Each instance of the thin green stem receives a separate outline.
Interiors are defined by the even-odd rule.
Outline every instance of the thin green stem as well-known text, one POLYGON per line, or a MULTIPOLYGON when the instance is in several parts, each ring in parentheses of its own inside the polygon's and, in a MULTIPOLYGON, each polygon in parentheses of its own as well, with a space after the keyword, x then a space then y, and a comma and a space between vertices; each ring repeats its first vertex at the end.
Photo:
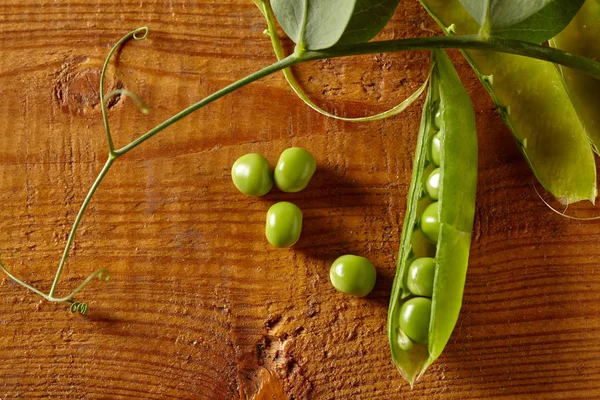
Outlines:
POLYGON ((108 270, 104 269, 100 269, 95 271, 91 274, 74 290, 68 295, 62 298, 50 297, 49 300, 55 302, 72 302, 72 298, 82 290, 96 277, 103 282, 107 282, 110 278, 110 274, 108 270))
POLYGON ((28 284, 16 277, 7 270, 1 262, 0 263, 0 269, 8 276, 13 280, 22 286, 39 295, 43 297, 48 300, 52 299, 46 294, 28 284))
MULTIPOLYGON (((268 34, 271 39, 272 46, 276 56, 278 60, 284 59, 285 55, 284 50, 280 41, 277 34, 276 24, 273 11, 271 7, 270 2, 262 0, 260 4, 259 8, 263 14, 267 23, 268 28, 267 30, 268 34)), ((284 73, 289 70, 284 68, 284 73)))
POLYGON ((51 302, 69 302, 73 303, 72 298, 78 293, 86 287, 94 278, 98 277, 101 281, 105 282, 110 279, 110 275, 108 270, 102 269, 95 271, 91 274, 74 290, 70 294, 66 296, 61 298, 57 298, 49 295, 45 293, 26 283, 15 276, 6 269, 4 265, 0 261, 0 269, 8 276, 13 280, 22 286, 39 295, 47 300, 51 302))
POLYGON ((171 125, 200 108, 250 83, 276 72, 295 64, 299 62, 297 56, 293 54, 284 59, 253 73, 213 93, 202 100, 185 109, 166 120, 121 149, 115 151, 115 154, 119 156, 125 154, 161 131, 171 125))
POLYGON ((59 280, 75 236, 77 230, 83 216, 94 194, 103 180, 118 155, 110 155, 100 173, 91 187, 80 208, 72 227, 64 249, 62 257, 58 266, 54 281, 48 294, 49 297, 53 298, 59 280))
POLYGON ((115 153, 113 140, 111 135, 107 112, 107 108, 106 101, 112 97, 119 94, 131 97, 137 102, 138 106, 143 112, 147 113, 148 107, 137 95, 125 89, 116 89, 105 95, 104 92, 104 82, 107 68, 113 55, 120 47, 123 43, 132 38, 136 40, 142 40, 146 38, 149 32, 148 27, 141 27, 130 32, 119 40, 110 50, 105 60, 101 73, 99 87, 99 93, 102 113, 109 149, 109 156, 104 166, 89 191, 80 208, 72 227, 66 244, 52 285, 47 297, 54 301, 65 301, 69 300, 86 286, 93 278, 97 276, 101 279, 106 276, 108 280, 108 271, 104 270, 98 270, 93 273, 76 289, 70 294, 63 298, 55 298, 54 294, 63 269, 67 259, 76 233, 82 218, 94 194, 108 172, 113 163, 120 156, 115 153))
MULTIPOLYGON (((107 56, 103 65, 100 77, 99 90, 99 94, 102 113, 103 120, 106 133, 109 150, 111 154, 114 152, 114 145, 110 130, 107 112, 107 106, 104 91, 104 83, 106 72, 112 56, 121 45, 126 41, 132 38, 136 40, 142 40, 146 38, 149 31, 147 27, 142 27, 130 32, 122 38, 112 47, 107 56), (138 34, 142 33, 142 35, 138 34)), ((110 96, 106 97, 110 99, 110 96)))
POLYGON ((438 48, 447 48, 470 49, 494 51, 529 57, 558 64, 575 69, 594 77, 600 79, 600 63, 587 58, 556 49, 522 41, 491 36, 484 41, 479 35, 465 35, 462 36, 417 38, 371 42, 359 44, 342 46, 335 46, 331 48, 322 50, 307 50, 296 63, 320 59, 388 52, 393 52, 411 50, 428 50, 438 48))

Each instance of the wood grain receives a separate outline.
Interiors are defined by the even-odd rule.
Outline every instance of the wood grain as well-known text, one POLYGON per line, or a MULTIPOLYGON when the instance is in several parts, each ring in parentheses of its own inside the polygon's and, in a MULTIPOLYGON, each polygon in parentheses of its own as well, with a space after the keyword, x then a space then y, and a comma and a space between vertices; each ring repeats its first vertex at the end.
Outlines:
MULTIPOLYGON (((109 268, 113 276, 109 284, 92 283, 80 297, 91 305, 87 316, 69 314, 64 304, 49 304, 5 277, 0 278, 0 398, 139 399, 587 399, 600 398, 600 228, 596 221, 570 221, 549 211, 533 189, 531 174, 485 92, 459 54, 453 50, 452 56, 476 107, 480 142, 480 165, 475 232, 461 318, 444 353, 412 391, 391 364, 385 326, 422 102, 397 117, 376 123, 352 124, 321 117, 297 99, 280 74, 272 75, 202 109, 119 160, 92 201, 59 287, 59 294, 67 292, 96 268, 109 268), (274 191, 261 200, 240 195, 230 182, 229 169, 235 159, 246 152, 261 152, 274 164, 282 150, 292 145, 303 146, 315 155, 319 168, 307 190, 293 195, 274 191), (368 256, 377 267, 378 282, 372 295, 360 300, 334 292, 328 280, 328 264, 344 252, 368 256), (272 249, 263 237, 264 216, 270 204, 280 200, 296 201, 305 214, 302 240, 292 249, 272 249)), ((128 43, 111 72, 108 83, 135 91, 153 107, 150 116, 141 115, 129 99, 112 103, 109 114, 117 144, 124 144, 191 103, 274 61, 262 17, 249 0, 24 1, 6 0, 0 4, 0 244, 4 264, 25 281, 47 291, 78 207, 106 158, 106 145, 97 98, 99 71, 110 46, 128 31, 147 24, 152 33, 145 42, 128 43)), ((300 66, 294 71, 317 102, 338 115, 361 116, 381 111, 400 102, 420 85, 427 72, 428 53, 412 52, 323 61, 300 66)), ((415 1, 405 1, 380 38, 428 36, 440 30, 415 1)), ((574 210, 589 215, 595 212, 585 204, 574 210)))

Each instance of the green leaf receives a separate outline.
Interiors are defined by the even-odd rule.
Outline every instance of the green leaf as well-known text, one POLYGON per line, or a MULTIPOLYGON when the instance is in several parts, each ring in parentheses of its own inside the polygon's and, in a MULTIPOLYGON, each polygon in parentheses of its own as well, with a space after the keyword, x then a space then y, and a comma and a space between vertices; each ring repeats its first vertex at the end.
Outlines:
POLYGON ((565 28, 586 0, 459 0, 469 13, 482 27, 481 32, 491 35, 537 43, 545 42, 553 37, 565 28))
POLYGON ((357 0, 272 0, 271 5, 277 20, 286 34, 298 45, 310 50, 318 50, 328 48, 336 44, 342 36, 352 16, 357 0))
POLYGON ((277 20, 288 37, 295 43, 299 43, 304 21, 305 8, 307 7, 307 0, 290 1, 282 0, 272 0, 271 3, 272 8, 277 20))
POLYGON ((401 0, 357 0, 352 16, 340 40, 337 44, 354 44, 367 42, 376 36, 387 24, 392 17, 401 0))

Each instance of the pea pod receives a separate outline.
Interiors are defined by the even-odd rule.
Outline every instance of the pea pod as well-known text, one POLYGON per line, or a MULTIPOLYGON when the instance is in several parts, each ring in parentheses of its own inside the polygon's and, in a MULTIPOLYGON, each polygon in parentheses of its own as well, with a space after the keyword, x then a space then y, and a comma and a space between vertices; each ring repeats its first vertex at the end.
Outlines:
MULTIPOLYGON (((587 0, 578 13, 566 28, 550 42, 551 45, 566 51, 600 61, 600 0, 587 0)), ((566 87, 571 99, 591 141, 597 152, 600 148, 600 80, 588 76, 568 68, 559 67, 566 87)))
POLYGON ((477 175, 477 139, 473 106, 447 54, 442 50, 434 50, 431 82, 423 111, 413 169, 396 275, 392 291, 388 316, 388 336, 393 360, 402 375, 411 385, 442 352, 455 326, 461 306, 469 253, 475 206, 475 198, 477 175), (417 242, 425 240, 419 229, 419 222, 432 206, 436 209, 439 226, 437 237, 429 239, 435 244, 432 272, 431 267, 432 260, 419 254, 421 245, 417 242), (438 201, 428 205, 424 212, 422 205, 427 199, 425 175, 435 167, 439 167, 438 201), (439 144, 439 158, 432 154, 431 147, 439 144), (436 144, 434 138, 440 139, 436 144))
MULTIPOLYGON (((472 50, 465 50, 463 53, 492 97, 504 121, 511 130, 521 151, 540 183, 560 201, 565 204, 586 200, 594 201, 597 194, 596 187, 596 171, 592 149, 583 126, 563 85, 558 71, 552 64, 524 57, 500 53, 472 50)), ((457 34, 476 34, 480 27, 464 8, 458 0, 421 0, 419 1, 448 34, 453 33, 447 27, 452 26, 457 34)))

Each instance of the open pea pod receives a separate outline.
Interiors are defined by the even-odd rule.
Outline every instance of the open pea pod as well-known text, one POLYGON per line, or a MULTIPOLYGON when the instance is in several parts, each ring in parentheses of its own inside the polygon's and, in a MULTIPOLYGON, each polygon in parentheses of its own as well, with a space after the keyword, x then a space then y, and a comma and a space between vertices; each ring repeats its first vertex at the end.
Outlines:
POLYGON ((473 108, 467 93, 446 53, 442 50, 433 50, 433 66, 430 86, 423 110, 416 151, 396 274, 392 291, 388 316, 388 336, 393 360, 402 375, 411 385, 441 353, 449 339, 457 320, 461 306, 469 253, 475 206, 475 197, 477 178, 477 138, 473 108))
MULTIPOLYGON (((540 183, 562 203, 567 204, 583 200, 594 201, 597 194, 596 185, 596 171, 593 152, 584 128, 564 87, 559 71, 550 63, 523 57, 495 52, 472 50, 465 50, 463 53, 492 97, 504 121, 511 130, 521 151, 540 183)), ((421 3, 449 35, 448 27, 453 25, 456 34, 476 34, 479 30, 479 25, 462 6, 459 0, 420 0, 421 3)))
MULTIPOLYGON (((587 0, 576 16, 566 28, 550 42, 551 46, 576 54, 600 61, 600 1, 594 0, 587 0)), ((565 67, 559 67, 566 87, 571 99, 591 141, 597 152, 600 148, 600 80, 565 67)))

